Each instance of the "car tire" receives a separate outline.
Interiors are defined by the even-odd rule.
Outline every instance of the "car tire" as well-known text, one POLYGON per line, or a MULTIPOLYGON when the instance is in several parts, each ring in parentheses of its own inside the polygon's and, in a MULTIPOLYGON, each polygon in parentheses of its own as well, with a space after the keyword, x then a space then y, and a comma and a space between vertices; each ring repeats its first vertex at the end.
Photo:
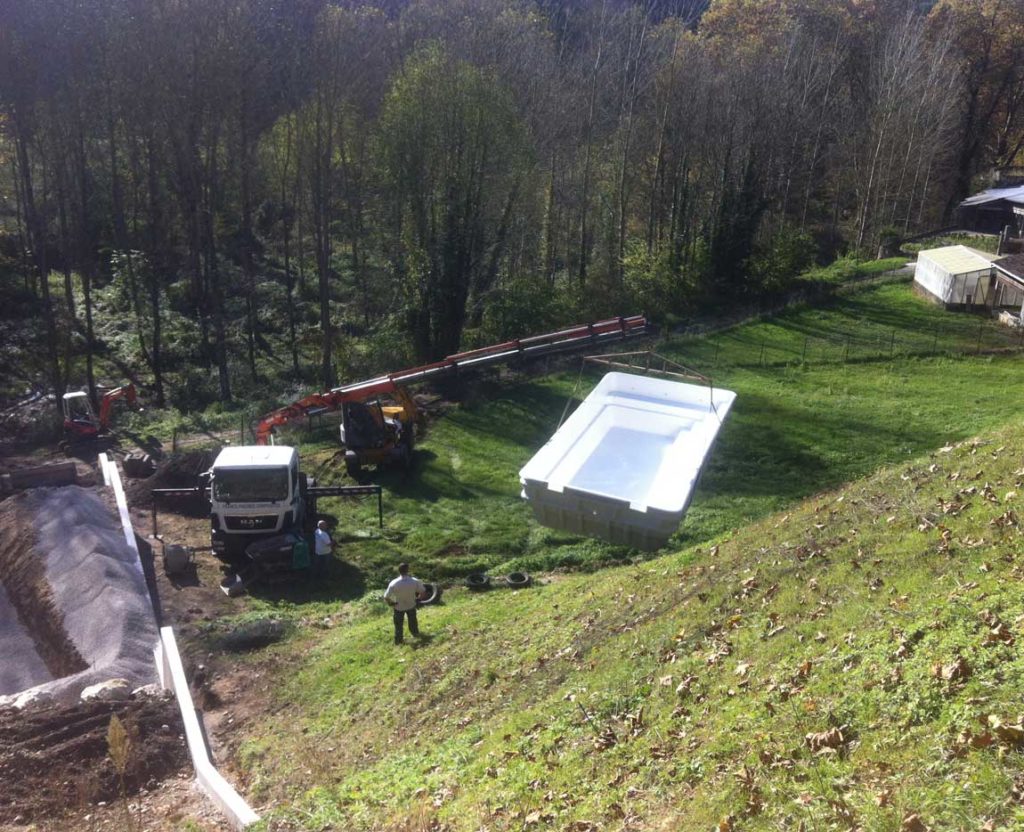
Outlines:
POLYGON ((442 589, 440 585, 428 583, 423 583, 428 595, 422 599, 417 599, 417 607, 439 604, 442 596, 442 589))
POLYGON ((520 572, 514 572, 507 575, 505 579, 505 582, 508 587, 513 589, 529 587, 532 582, 531 576, 526 573, 520 572))

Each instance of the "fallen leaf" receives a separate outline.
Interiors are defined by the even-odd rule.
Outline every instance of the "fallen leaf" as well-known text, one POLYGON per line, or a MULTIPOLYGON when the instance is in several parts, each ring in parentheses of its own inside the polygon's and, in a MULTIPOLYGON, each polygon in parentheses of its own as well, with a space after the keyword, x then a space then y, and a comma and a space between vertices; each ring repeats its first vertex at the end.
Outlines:
POLYGON ((1019 745, 1024 739, 1024 725, 1020 724, 1019 720, 1017 724, 1009 724, 1005 723, 996 715, 990 715, 987 720, 989 726, 999 741, 1008 745, 1019 745))
POLYGON ((812 752, 818 753, 828 750, 837 750, 845 744, 845 738, 843 732, 840 728, 832 728, 823 732, 816 732, 808 733, 805 737, 805 741, 812 752))
POLYGON ((938 664, 933 667, 933 675, 948 682, 954 682, 963 681, 970 677, 971 673, 971 669, 969 664, 963 657, 959 657, 951 663, 944 665, 938 664))
POLYGON ((930 832, 930 828, 923 821, 917 813, 909 813, 904 816, 901 825, 901 832, 930 832))

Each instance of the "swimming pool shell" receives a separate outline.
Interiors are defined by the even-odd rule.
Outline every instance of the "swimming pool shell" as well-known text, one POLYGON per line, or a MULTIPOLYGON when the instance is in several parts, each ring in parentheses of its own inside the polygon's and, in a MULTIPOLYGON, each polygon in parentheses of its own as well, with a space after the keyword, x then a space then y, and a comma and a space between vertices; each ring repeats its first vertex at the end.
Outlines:
POLYGON ((537 521, 544 526, 648 550, 660 548, 681 523, 720 428, 736 397, 736 393, 711 387, 615 372, 607 374, 565 423, 519 472, 524 497, 529 501, 537 521))

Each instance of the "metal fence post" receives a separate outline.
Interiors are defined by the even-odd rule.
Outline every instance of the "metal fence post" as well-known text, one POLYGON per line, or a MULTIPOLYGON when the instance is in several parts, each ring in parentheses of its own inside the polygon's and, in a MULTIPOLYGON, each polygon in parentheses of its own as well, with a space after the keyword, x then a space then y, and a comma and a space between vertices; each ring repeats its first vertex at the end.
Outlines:
POLYGON ((976 353, 980 355, 983 335, 984 329, 984 320, 979 325, 978 337, 977 342, 976 349, 976 353))
POLYGON ((801 363, 806 363, 806 358, 808 343, 808 338, 809 337, 805 336, 801 358, 801 363))
POLYGON ((850 340, 850 336, 847 336, 845 344, 844 353, 844 363, 848 361, 849 357, 850 340))
POLYGON ((889 355, 892 360, 894 353, 894 346, 896 334, 896 330, 894 329, 891 334, 889 355))
POLYGON ((765 340, 763 337, 762 341, 759 360, 760 365, 762 366, 764 365, 765 345, 765 340))

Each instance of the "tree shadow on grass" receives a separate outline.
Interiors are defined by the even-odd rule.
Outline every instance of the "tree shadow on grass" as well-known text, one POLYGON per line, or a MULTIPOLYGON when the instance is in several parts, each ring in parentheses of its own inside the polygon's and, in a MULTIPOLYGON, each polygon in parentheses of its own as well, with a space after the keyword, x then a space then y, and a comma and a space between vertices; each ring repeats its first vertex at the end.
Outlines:
POLYGON ((903 448, 940 447, 945 435, 881 414, 873 421, 839 408, 827 413, 806 411, 787 406, 764 395, 741 393, 733 413, 722 429, 699 486, 702 501, 718 496, 767 496, 791 500, 802 499, 871 472, 887 461, 886 457, 903 448))

